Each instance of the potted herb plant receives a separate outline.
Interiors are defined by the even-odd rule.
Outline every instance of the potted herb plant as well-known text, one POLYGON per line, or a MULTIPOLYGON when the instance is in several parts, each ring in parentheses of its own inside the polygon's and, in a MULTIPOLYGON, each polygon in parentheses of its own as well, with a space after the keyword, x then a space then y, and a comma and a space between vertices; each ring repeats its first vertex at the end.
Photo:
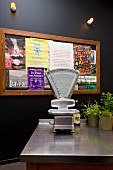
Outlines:
POLYGON ((108 111, 113 112, 113 94, 109 92, 106 93, 104 92, 103 91, 100 99, 101 103, 101 108, 104 110, 110 110, 108 111))
POLYGON ((100 106, 97 101, 92 102, 88 101, 87 104, 82 104, 82 108, 83 106, 82 110, 83 112, 81 113, 85 116, 84 117, 88 122, 89 126, 97 127, 99 124, 99 118, 100 110, 100 106))
POLYGON ((112 112, 111 112, 108 110, 103 110, 102 109, 101 114, 99 121, 99 125, 101 129, 106 130, 112 130, 112 112))
POLYGON ((112 120, 113 108, 113 95, 109 92, 106 93, 104 92, 103 91, 100 99, 101 105, 101 110, 100 117, 99 121, 100 119, 99 124, 100 128, 104 130, 112 130, 113 123, 112 122, 113 118, 112 120))

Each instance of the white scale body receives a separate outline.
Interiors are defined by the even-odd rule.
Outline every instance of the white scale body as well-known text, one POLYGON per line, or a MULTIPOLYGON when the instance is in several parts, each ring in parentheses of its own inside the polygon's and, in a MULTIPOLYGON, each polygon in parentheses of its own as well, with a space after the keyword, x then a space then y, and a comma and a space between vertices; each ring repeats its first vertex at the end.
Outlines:
POLYGON ((79 112, 79 110, 70 108, 75 106, 75 100, 70 98, 73 92, 75 85, 79 75, 79 72, 73 69, 61 68, 60 69, 58 68, 59 69, 50 70, 46 72, 46 76, 54 94, 54 96, 58 99, 55 99, 51 100, 51 106, 55 108, 51 109, 49 109, 48 112, 49 114, 54 115, 53 132, 57 132, 59 130, 69 130, 70 132, 74 132, 74 125, 73 114, 75 114, 79 112))

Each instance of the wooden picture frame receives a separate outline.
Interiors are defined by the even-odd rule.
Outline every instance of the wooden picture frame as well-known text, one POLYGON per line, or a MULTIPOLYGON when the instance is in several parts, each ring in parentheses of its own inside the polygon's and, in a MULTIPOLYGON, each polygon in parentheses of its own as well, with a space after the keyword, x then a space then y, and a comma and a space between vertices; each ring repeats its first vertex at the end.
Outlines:
POLYGON ((58 36, 54 35, 44 34, 34 32, 30 32, 18 30, 8 29, 4 28, 0 28, 0 96, 12 96, 29 95, 51 95, 53 94, 51 90, 20 90, 22 89, 16 90, 7 90, 6 87, 6 83, 5 58, 5 37, 6 35, 17 36, 30 37, 35 38, 39 38, 49 40, 51 40, 63 42, 75 43, 87 45, 95 46, 96 50, 96 67, 97 85, 97 89, 95 90, 74 90, 73 94, 99 94, 100 92, 100 43, 99 41, 87 40, 74 38, 68 37, 58 36))

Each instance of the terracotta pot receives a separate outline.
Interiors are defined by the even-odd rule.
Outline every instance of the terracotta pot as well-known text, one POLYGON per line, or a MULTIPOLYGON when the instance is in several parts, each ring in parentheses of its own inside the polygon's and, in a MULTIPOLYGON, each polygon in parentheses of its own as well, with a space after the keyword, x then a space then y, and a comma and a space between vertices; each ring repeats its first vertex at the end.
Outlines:
POLYGON ((88 115, 88 122, 89 126, 96 127, 99 125, 99 115, 90 115, 92 114, 88 115))
POLYGON ((113 115, 112 117, 112 128, 113 126, 113 115))
POLYGON ((106 130, 112 130, 112 117, 104 117, 100 116, 100 118, 99 125, 101 129, 106 130))

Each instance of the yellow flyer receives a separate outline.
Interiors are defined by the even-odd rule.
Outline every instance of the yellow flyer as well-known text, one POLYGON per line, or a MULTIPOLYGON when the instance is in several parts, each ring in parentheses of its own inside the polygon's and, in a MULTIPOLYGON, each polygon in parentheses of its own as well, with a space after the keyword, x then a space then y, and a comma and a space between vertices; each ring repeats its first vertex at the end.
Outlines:
POLYGON ((46 69, 48 69, 49 61, 48 44, 48 40, 33 38, 27 38, 25 39, 26 47, 26 70, 29 67, 42 67, 46 69))

